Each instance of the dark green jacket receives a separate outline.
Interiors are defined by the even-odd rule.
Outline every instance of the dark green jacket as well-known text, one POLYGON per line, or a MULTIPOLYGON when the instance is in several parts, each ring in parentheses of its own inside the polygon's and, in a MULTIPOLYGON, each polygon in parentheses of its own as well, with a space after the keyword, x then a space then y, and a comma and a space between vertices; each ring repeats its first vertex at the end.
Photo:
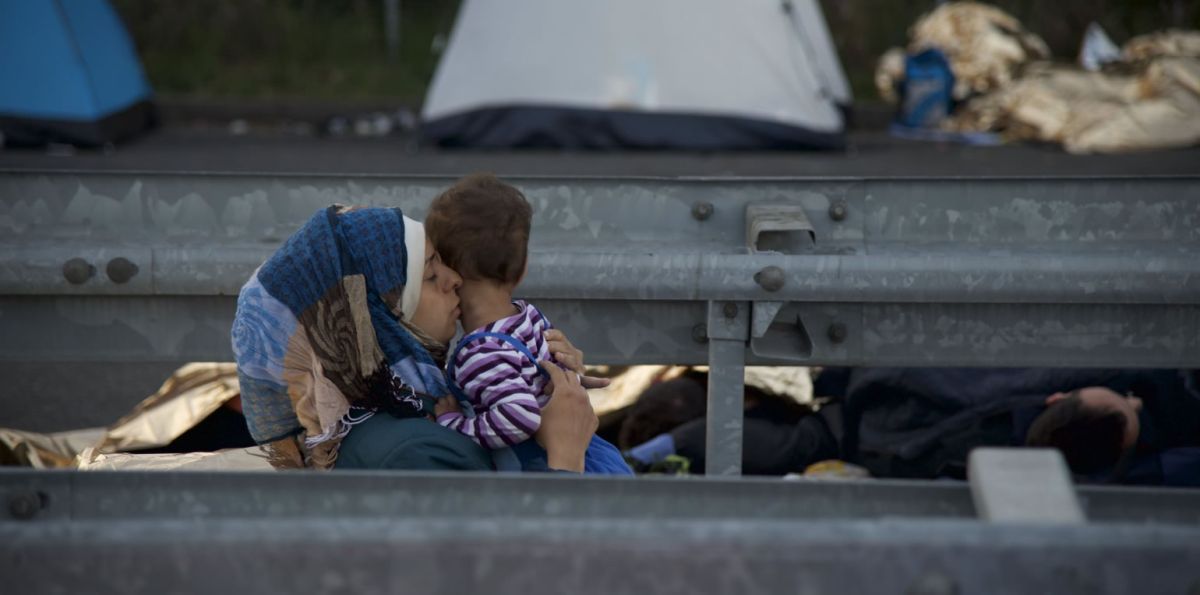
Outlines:
POLYGON ((354 427, 340 445, 336 468, 343 469, 455 470, 468 471, 494 471, 490 453, 463 435, 427 419, 413 418, 400 419, 384 413, 379 413, 354 427))

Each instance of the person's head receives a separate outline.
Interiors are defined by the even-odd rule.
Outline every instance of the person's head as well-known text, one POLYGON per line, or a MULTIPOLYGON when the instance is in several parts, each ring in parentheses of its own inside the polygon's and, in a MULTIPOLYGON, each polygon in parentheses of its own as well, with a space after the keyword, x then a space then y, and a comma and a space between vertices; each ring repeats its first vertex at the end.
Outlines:
POLYGON ((440 345, 446 345, 456 333, 456 322, 459 315, 459 298, 456 292, 462 281, 456 271, 446 265, 433 247, 432 242, 427 238, 425 242, 425 256, 421 273, 419 300, 412 316, 407 320, 408 324, 440 345))
POLYGON ((443 262, 430 241, 422 223, 402 216, 397 223, 390 209, 359 207, 342 207, 339 218, 345 232, 343 236, 356 267, 370 277, 369 284, 380 292, 379 298, 390 306, 402 325, 416 337, 435 359, 439 359, 455 332, 459 300, 456 291, 461 284, 461 278, 443 262), (403 249, 397 242, 402 241, 403 249))
POLYGON ((1066 393, 1057 393, 1048 397, 1046 410, 1037 417, 1030 428, 1026 440, 1027 446, 1048 447, 1059 449, 1074 473, 1091 474, 1111 468, 1118 463, 1124 451, 1136 444, 1140 429, 1138 414, 1142 404, 1137 397, 1125 397, 1103 387, 1089 387, 1066 393))
POLYGON ((415 395, 441 395, 446 391, 441 359, 456 329, 458 275, 442 263, 420 223, 403 216, 399 209, 333 206, 318 211, 260 267, 241 292, 231 336, 239 372, 244 377, 241 398, 248 428, 256 442, 268 446, 273 466, 332 467, 354 407, 404 416, 425 412, 426 402, 415 395), (269 364, 268 352, 296 360, 285 373, 280 366, 269 364), (383 304, 393 316, 377 315, 376 304, 383 304))
POLYGON ((685 376, 652 385, 640 395, 622 423, 618 434, 618 447, 626 450, 644 443, 687 422, 704 416, 706 411, 706 389, 704 384, 689 376, 685 376))
POLYGON ((490 174, 474 174, 464 178, 442 193, 433 202, 424 226, 434 246, 446 264, 468 281, 485 281, 508 287, 515 287, 523 277, 526 269, 532 214, 532 209, 520 191, 490 174))

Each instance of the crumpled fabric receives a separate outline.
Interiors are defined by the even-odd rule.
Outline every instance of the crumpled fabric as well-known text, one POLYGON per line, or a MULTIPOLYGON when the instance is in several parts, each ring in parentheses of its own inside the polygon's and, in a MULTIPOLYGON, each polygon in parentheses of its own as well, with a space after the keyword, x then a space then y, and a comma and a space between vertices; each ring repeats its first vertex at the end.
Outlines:
POLYGON ((960 108, 943 127, 954 131, 1001 132, 1010 140, 1035 141, 1061 144, 1070 154, 1109 153, 1191 146, 1200 142, 1200 58, 1161 57, 1154 60, 1138 74, 1091 73, 1070 67, 1043 64, 1031 68, 1023 78, 1006 88, 975 99, 960 108))
MULTIPOLYGON (((680 377, 690 370, 707 372, 708 366, 690 366, 641 365, 628 367, 619 374, 612 377, 612 382, 607 388, 589 390, 590 400, 597 415, 603 416, 633 404, 643 392, 653 384, 680 377)), ((769 394, 787 398, 801 404, 809 404, 814 400, 811 368, 794 366, 745 366, 744 381, 746 386, 756 388, 769 394)), ((604 368, 593 368, 590 373, 606 376, 604 368)))
MULTIPOLYGON (((908 54, 932 47, 940 49, 948 58, 956 78, 954 97, 964 103, 940 125, 945 131, 963 133, 1000 133, 1006 140, 1054 143, 1075 154, 1126 152, 1191 146, 1200 143, 1200 31, 1168 30, 1131 38, 1121 49, 1121 61, 1110 63, 1097 72, 1046 62, 1049 53, 1043 40, 1024 29, 1019 21, 999 9, 975 2, 950 2, 919 19, 911 28, 908 54)), ((880 57, 874 80, 881 97, 892 103, 898 100, 895 90, 904 79, 905 49, 893 48, 880 57)))
POLYGON ((78 469, 87 471, 270 471, 274 469, 270 463, 268 457, 257 448, 228 449, 214 452, 202 452, 163 454, 103 453, 94 448, 87 448, 78 458, 78 469))
MULTIPOLYGON (((1049 58, 1049 48, 1041 38, 1025 29, 1016 18, 993 6, 971 1, 945 3, 922 17, 910 29, 907 53, 914 54, 929 48, 939 49, 947 56, 956 79, 952 97, 963 100, 977 94, 984 94, 1008 85, 1017 77, 1024 66, 1032 62, 1049 58)), ((892 48, 883 55, 876 70, 876 86, 884 100, 895 101, 894 86, 904 77, 903 62, 904 49, 892 48)))
POLYGON ((1122 59, 1128 62, 1143 61, 1161 57, 1185 57, 1200 58, 1200 31, 1171 29, 1135 37, 1126 42, 1122 49, 1122 59))
POLYGON ((128 414, 109 427, 103 439, 96 446, 98 453, 109 453, 146 449, 166 446, 240 394, 236 365, 232 363, 190 363, 176 370, 155 393, 141 402, 128 414))
MULTIPOLYGON (((211 458, 210 453, 166 454, 159 455, 129 454, 122 451, 156 448, 166 446, 205 419, 219 408, 225 406, 240 395, 235 363, 198 363, 186 364, 173 372, 157 391, 136 405, 129 413, 107 428, 93 428, 63 432, 42 433, 0 428, 0 464, 44 469, 57 468, 113 468, 117 464, 125 468, 140 468, 145 460, 148 468, 171 468, 186 464, 200 469, 188 462, 206 459, 208 465, 230 457, 211 458)), ((261 455, 256 461, 266 461, 261 455)))
POLYGON ((45 433, 33 432, 4 428, 0 428, 0 465, 44 469, 74 468, 76 461, 76 457, 82 451, 95 445, 104 435, 104 428, 93 428, 63 432, 45 433))
POLYGON ((879 59, 875 73, 874 82, 879 96, 889 104, 897 104, 900 98, 897 89, 906 76, 905 67, 906 51, 902 48, 894 47, 887 50, 879 59))

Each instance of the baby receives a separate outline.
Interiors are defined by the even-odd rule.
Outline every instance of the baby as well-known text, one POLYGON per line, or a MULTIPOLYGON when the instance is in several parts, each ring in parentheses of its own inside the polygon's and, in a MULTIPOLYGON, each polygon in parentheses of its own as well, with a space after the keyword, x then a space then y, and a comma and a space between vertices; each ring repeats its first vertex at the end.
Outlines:
MULTIPOLYGON (((492 452, 496 468, 501 471, 548 470, 545 453, 533 438, 541 423, 541 411, 551 398, 546 393, 549 375, 538 363, 552 360, 544 334, 552 326, 536 307, 512 298, 514 290, 526 274, 532 209, 519 190, 486 173, 465 177, 435 199, 425 223, 427 234, 445 263, 459 273, 463 280, 459 290, 462 326, 466 334, 447 358, 447 379, 456 399, 440 399, 435 409, 438 423, 461 433, 492 452)), ((617 447, 594 435, 585 453, 584 470, 585 474, 633 475, 617 447)))
MULTIPOLYGON (((549 377, 537 362, 552 359, 543 334, 552 326, 536 307, 511 297, 526 272, 532 209, 519 190, 488 174, 476 174, 462 179, 435 199, 425 224, 427 233, 444 262, 464 278, 459 290, 462 326, 466 334, 447 358, 447 378, 463 407, 461 411, 444 401, 437 409, 437 423, 462 433, 487 449, 509 449, 530 440, 541 423, 541 409, 550 397, 543 394, 549 377)), ((511 467, 518 460, 529 463, 522 450, 508 463, 511 467)))

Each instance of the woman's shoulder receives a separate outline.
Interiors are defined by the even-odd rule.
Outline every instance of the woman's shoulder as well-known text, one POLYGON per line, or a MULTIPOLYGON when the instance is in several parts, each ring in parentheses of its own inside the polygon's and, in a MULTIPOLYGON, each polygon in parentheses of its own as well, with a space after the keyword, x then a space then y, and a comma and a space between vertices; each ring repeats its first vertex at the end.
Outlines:
POLYGON ((355 426, 340 444, 336 468, 343 469, 459 470, 468 471, 493 471, 490 453, 460 433, 423 418, 398 418, 382 413, 377 413, 369 419, 355 426))

